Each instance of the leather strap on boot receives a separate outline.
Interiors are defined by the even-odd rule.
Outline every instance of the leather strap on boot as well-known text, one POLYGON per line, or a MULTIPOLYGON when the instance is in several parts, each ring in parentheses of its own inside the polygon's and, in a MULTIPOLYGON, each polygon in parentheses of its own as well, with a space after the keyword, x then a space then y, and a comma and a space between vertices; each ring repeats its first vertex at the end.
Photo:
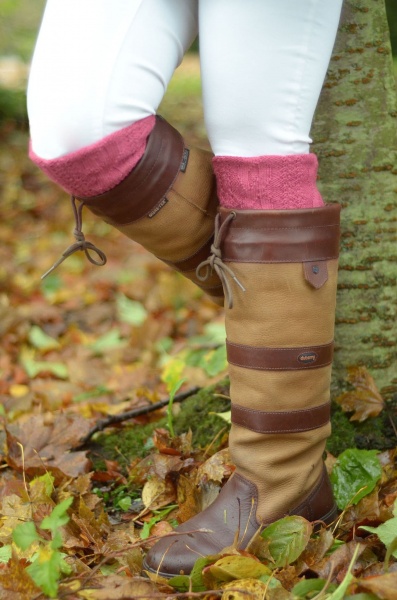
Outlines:
POLYGON ((84 206, 111 225, 117 228, 128 237, 141 244, 161 260, 190 279, 200 287, 218 304, 223 305, 223 288, 216 273, 203 283, 196 276, 196 266, 208 256, 213 241, 214 221, 218 203, 210 153, 193 148, 188 149, 178 131, 160 117, 156 117, 155 125, 148 139, 144 155, 135 167, 122 182, 108 192, 89 198, 71 198, 76 222, 75 231, 76 243, 69 246, 62 256, 46 274, 50 272, 69 256, 79 250, 84 250, 88 259, 99 266, 107 261, 104 253, 91 243, 86 241, 82 232, 82 210, 84 206), (94 257, 92 253, 97 253, 98 259, 94 257))

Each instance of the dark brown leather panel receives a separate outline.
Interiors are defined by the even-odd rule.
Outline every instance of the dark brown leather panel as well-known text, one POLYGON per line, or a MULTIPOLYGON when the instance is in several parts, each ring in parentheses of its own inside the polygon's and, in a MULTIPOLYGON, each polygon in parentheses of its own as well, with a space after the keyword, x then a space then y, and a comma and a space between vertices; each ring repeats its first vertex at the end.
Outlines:
POLYGON ((272 263, 318 261, 338 258, 340 230, 339 220, 340 214, 340 206, 335 204, 329 204, 322 207, 307 209, 275 211, 270 210, 262 211, 232 210, 220 207, 221 224, 231 212, 236 216, 229 226, 226 238, 222 244, 222 257, 224 261, 229 262, 272 263))
POLYGON ((211 250, 211 246, 213 242, 214 236, 212 235, 205 243, 202 247, 197 250, 193 255, 181 261, 175 262, 167 261, 163 261, 176 270, 180 272, 184 273, 188 271, 195 271, 197 267, 201 262, 207 258, 211 250))
POLYGON ((227 350, 227 358, 229 363, 238 366, 250 369, 263 370, 299 370, 323 367, 331 364, 333 356, 333 351, 334 345, 332 341, 330 344, 307 347, 282 348, 266 347, 256 347, 238 344, 233 343, 227 340, 226 344, 227 350))
POLYGON ((290 511, 290 515, 299 515, 305 518, 309 521, 322 521, 327 525, 333 522, 337 516, 337 508, 334 499, 330 480, 324 465, 321 478, 308 497, 294 509, 290 511))
POLYGON ((249 409, 233 403, 231 407, 231 419, 232 423, 258 433, 266 434, 295 433, 309 431, 326 425, 330 419, 330 403, 328 402, 317 407, 292 411, 274 411, 274 412, 249 409))
MULTIPOLYGON (((255 516, 258 494, 256 486, 236 472, 224 486, 216 500, 205 510, 178 527, 172 534, 162 537, 149 551, 143 563, 143 569, 167 578, 177 575, 190 573, 197 559, 201 556, 214 555, 233 544, 236 532, 239 532, 237 548, 246 549, 256 534, 263 530, 269 523, 259 523, 255 516)), ((322 475, 307 498, 296 507, 289 510, 288 514, 302 516, 311 521, 323 521, 327 524, 331 523, 337 515, 327 472, 324 467, 322 475)), ((280 514, 274 520, 287 515, 280 514)))
POLYGON ((149 137, 144 155, 128 176, 121 183, 111 190, 103 194, 85 199, 79 198, 93 213, 112 225, 127 225, 149 214, 161 203, 179 173, 183 160, 185 146, 183 139, 177 130, 160 117, 156 117, 156 123, 149 137))

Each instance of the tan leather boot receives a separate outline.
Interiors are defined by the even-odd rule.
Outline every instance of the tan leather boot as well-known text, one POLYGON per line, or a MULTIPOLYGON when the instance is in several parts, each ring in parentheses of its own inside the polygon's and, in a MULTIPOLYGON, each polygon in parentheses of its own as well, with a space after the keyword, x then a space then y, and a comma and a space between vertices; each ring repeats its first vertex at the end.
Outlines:
POLYGON ((156 117, 156 124, 149 137, 144 155, 128 176, 118 185, 106 193, 91 198, 72 198, 76 221, 75 235, 77 243, 70 246, 61 258, 47 274, 68 256, 78 250, 84 250, 88 259, 95 264, 105 264, 106 256, 91 243, 86 241, 81 230, 81 218, 83 205, 131 239, 139 243, 161 260, 190 279, 207 293, 216 304, 223 306, 223 291, 221 282, 215 272, 205 283, 196 277, 196 267, 209 255, 214 233, 214 221, 218 205, 211 153, 197 148, 187 148, 181 135, 161 117, 156 117))
POLYGON ((228 359, 230 366, 232 421, 229 444, 236 470, 211 506, 176 529, 176 535, 161 539, 146 556, 143 568, 167 577, 183 572, 188 574, 199 556, 215 554, 232 544, 237 530, 241 549, 247 548, 252 537, 266 525, 288 514, 300 515, 311 521, 332 522, 337 514, 329 480, 323 462, 325 442, 330 433, 330 400, 329 395, 333 342, 339 236, 339 205, 327 205, 321 208, 277 211, 232 211, 221 207, 214 246, 214 255, 199 268, 199 272, 210 265, 217 270, 226 285, 226 323, 228 359))

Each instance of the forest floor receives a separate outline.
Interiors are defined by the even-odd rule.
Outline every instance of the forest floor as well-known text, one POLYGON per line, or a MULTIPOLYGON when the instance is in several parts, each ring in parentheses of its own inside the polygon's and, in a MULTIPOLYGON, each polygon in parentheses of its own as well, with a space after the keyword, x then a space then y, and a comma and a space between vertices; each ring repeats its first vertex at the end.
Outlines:
MULTIPOLYGON (((2 218, 0 222, 0 439, 0 599, 5 600, 38 600, 49 597, 72 600, 126 600, 130 598, 285 599, 397 598, 397 489, 396 448, 348 449, 339 456, 328 454, 327 461, 341 514, 332 527, 313 534, 311 525, 302 518, 288 517, 261 537, 261 543, 248 554, 232 548, 199 564, 194 575, 168 582, 159 578, 142 578, 142 556, 155 540, 198 511, 234 471, 227 452, 228 408, 223 313, 188 282, 108 226, 84 212, 84 234, 107 254, 108 265, 98 269, 76 253, 44 280, 39 279, 72 241, 73 219, 68 197, 45 178, 27 158, 28 133, 23 125, 9 121, 0 127, 0 175, 2 218), (101 420, 139 408, 149 409, 158 401, 213 384, 210 412, 223 413, 212 432, 204 421, 207 401, 200 395, 153 412, 111 424, 100 434, 91 431, 101 420), (207 435, 204 442, 188 432, 195 411, 207 435), (379 528, 369 532, 364 526, 379 528)), ((198 60, 188 55, 172 81, 160 112, 180 130, 189 143, 208 148, 203 123, 198 60)), ((349 410, 364 419, 386 409, 366 371, 358 372, 355 381, 355 394, 349 410)))

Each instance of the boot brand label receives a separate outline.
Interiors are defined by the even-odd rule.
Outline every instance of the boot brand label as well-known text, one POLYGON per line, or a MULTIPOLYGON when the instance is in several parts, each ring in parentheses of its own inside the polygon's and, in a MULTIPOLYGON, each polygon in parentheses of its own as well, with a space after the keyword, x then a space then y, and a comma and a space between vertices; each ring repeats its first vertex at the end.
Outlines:
POLYGON ((189 158, 190 151, 188 150, 190 149, 185 148, 183 152, 182 161, 180 167, 180 171, 184 173, 186 170, 189 158))
POLYGON ((314 352, 313 352, 307 351, 309 352, 304 352, 299 355, 298 357, 298 361, 303 364, 311 364, 317 361, 318 357, 318 355, 314 352))
POLYGON ((147 214, 148 218, 152 218, 168 203, 168 199, 165 197, 163 197, 159 203, 152 209, 150 213, 147 214))

